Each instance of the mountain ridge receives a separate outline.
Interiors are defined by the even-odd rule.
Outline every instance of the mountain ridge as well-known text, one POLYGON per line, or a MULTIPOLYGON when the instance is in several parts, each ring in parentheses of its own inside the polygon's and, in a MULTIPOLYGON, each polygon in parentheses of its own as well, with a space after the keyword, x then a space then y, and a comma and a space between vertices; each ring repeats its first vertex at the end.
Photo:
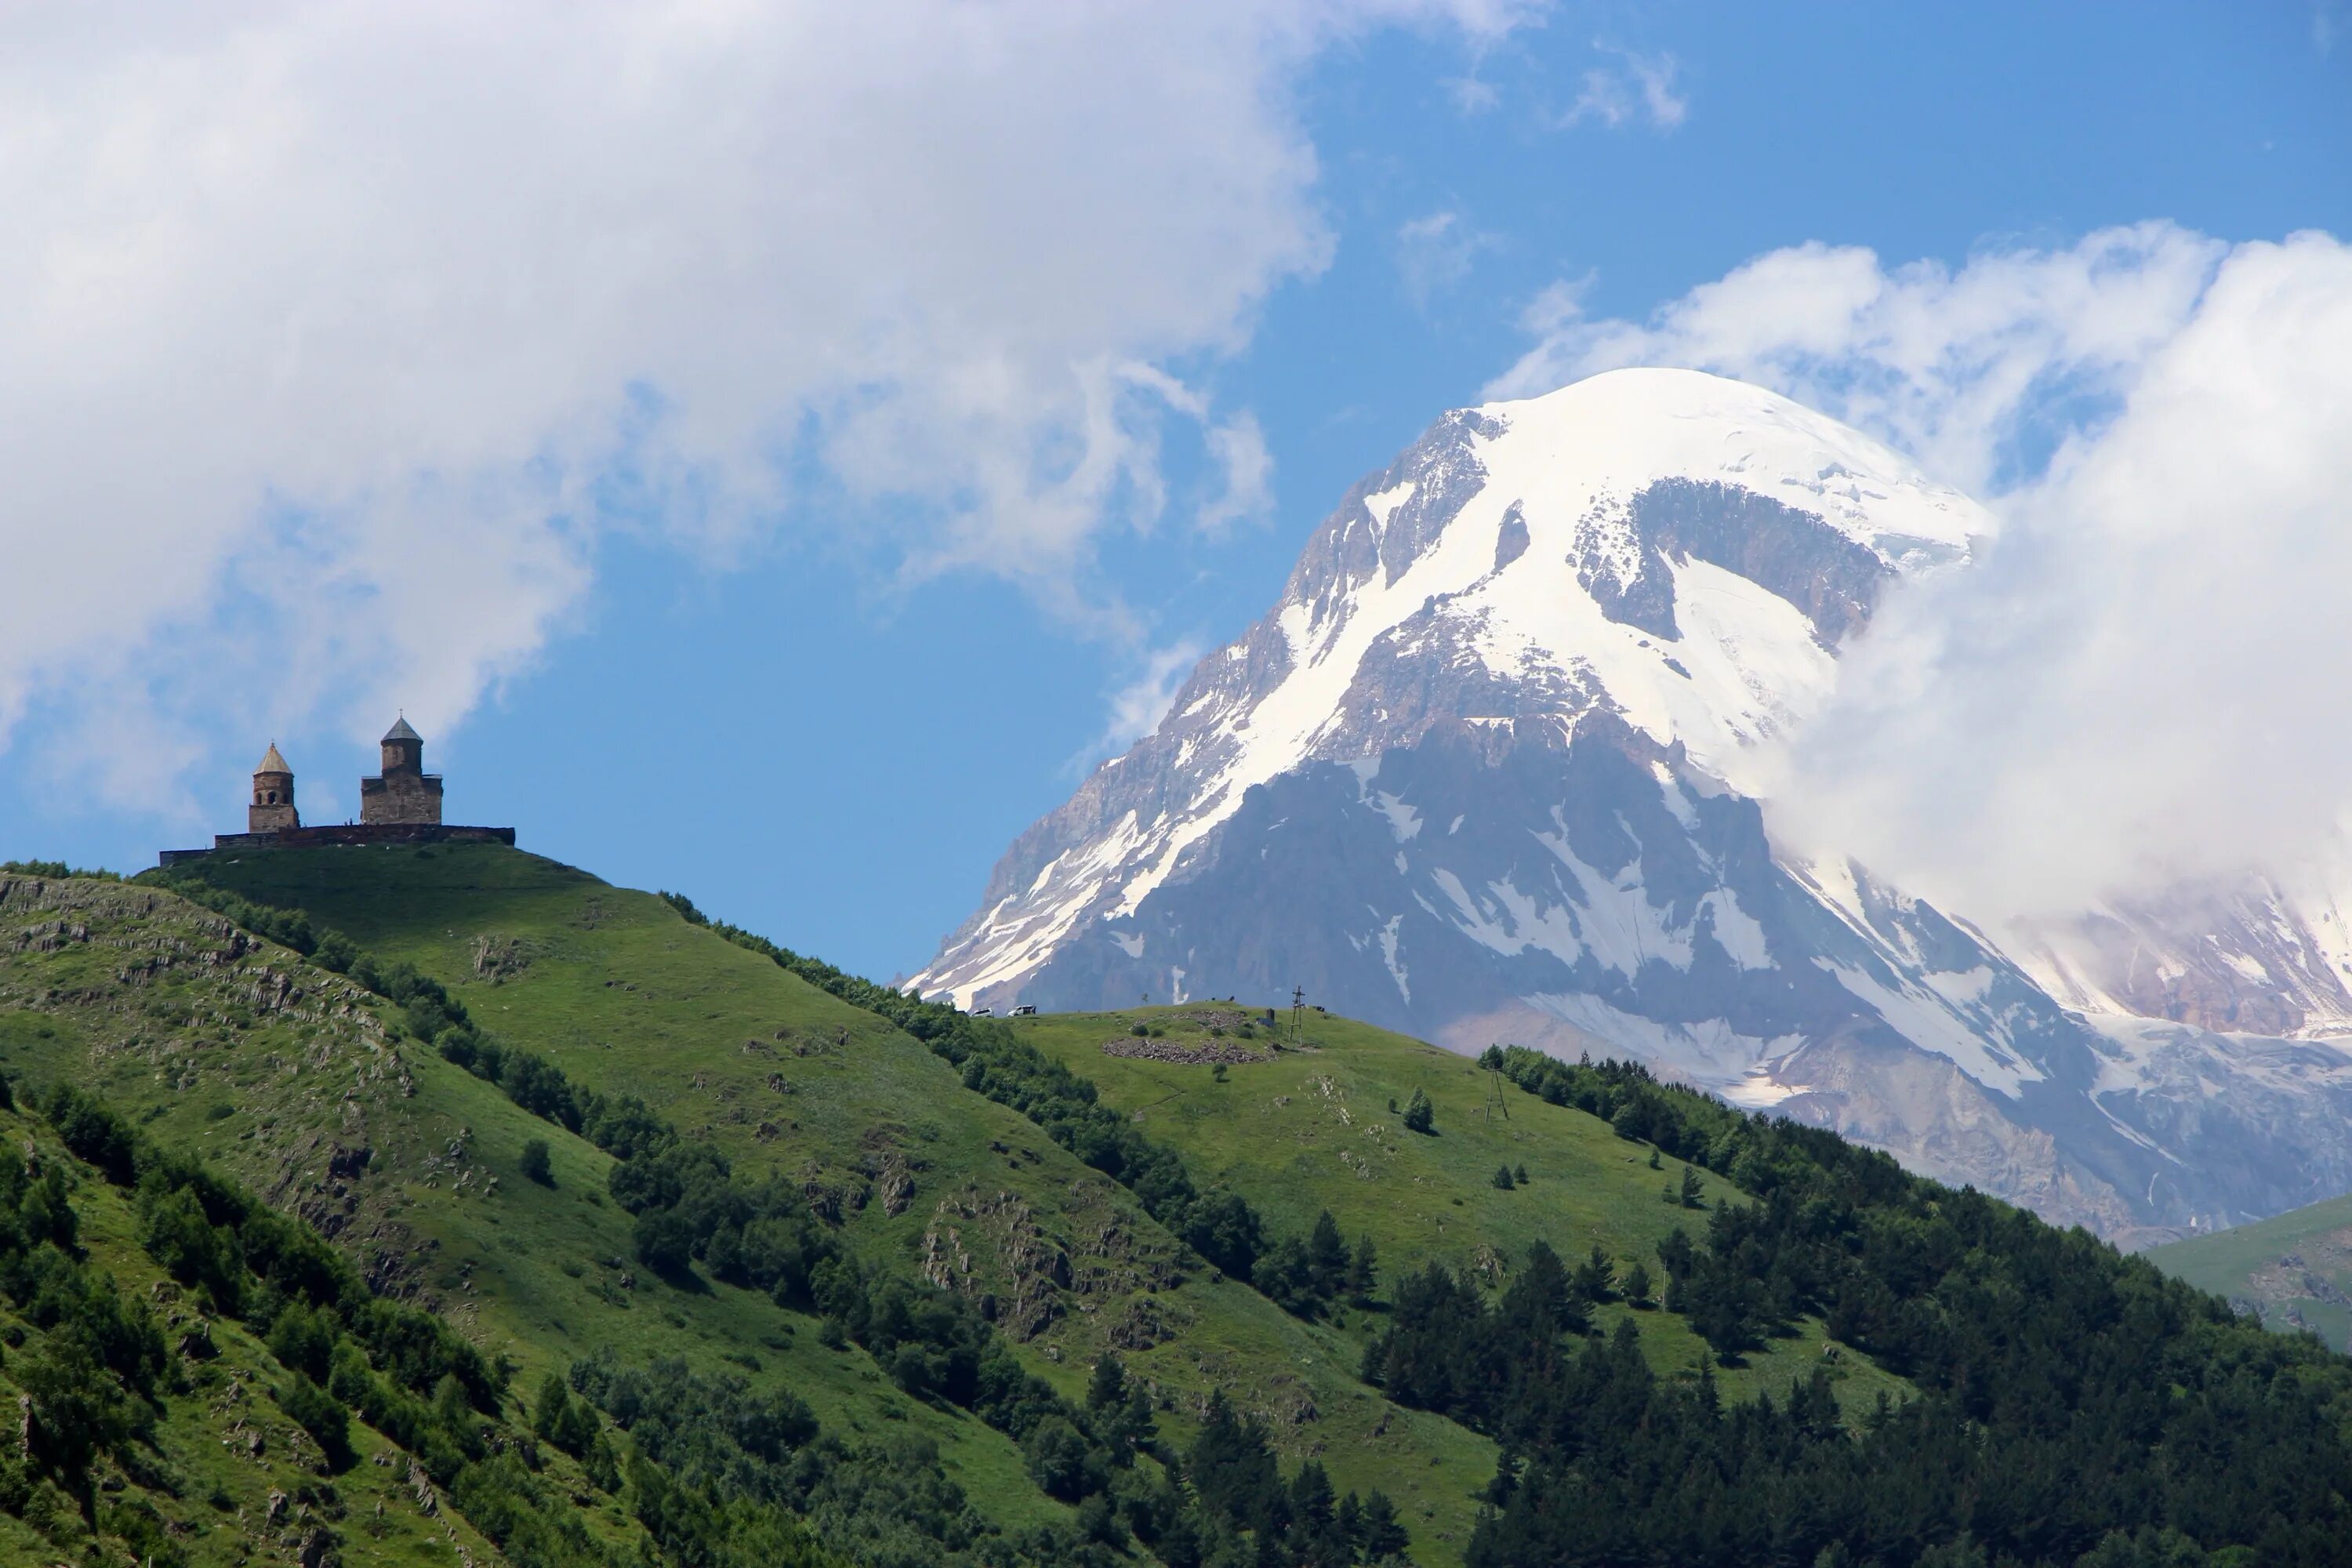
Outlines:
POLYGON ((1274 611, 1198 666, 1159 727, 1014 841, 981 901, 913 984, 970 1005, 1091 1009, 1133 999, 1309 989, 1341 1010, 1474 1053, 1496 1041, 1628 1054, 1750 1106, 1772 1106, 1895 1150, 1926 1173, 1981 1186, 2126 1240, 2148 1243, 2270 1214, 2352 1184, 2352 1055, 2324 1037, 2352 1016, 2344 920, 2328 901, 2304 914, 2263 890, 2201 904, 2184 899, 2016 929, 1916 900, 1831 852, 1789 853, 1750 806, 1769 795, 1768 749, 1819 708, 1891 584, 1967 566, 1995 520, 1879 444, 1769 393, 1692 372, 1611 372, 1536 400, 1448 413, 1389 467, 1358 483, 1307 542, 1274 611))

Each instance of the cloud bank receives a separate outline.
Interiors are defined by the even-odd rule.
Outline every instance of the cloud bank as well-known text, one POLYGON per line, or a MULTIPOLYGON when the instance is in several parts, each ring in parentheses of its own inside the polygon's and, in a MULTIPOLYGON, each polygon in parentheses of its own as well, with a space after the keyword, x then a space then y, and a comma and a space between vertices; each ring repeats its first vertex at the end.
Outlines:
POLYGON ((1937 476, 1979 490, 2004 521, 1980 562, 1892 595, 1867 637, 1848 651, 1837 697, 1783 757, 1772 815, 1775 831, 1800 847, 1834 846, 1913 889, 1985 919, 2064 913, 2100 900, 2262 870, 2291 876, 2338 834, 2352 796, 2352 642, 2345 628, 2345 585, 2352 583, 2352 247, 2322 233, 2231 246, 2168 224, 2095 233, 2070 247, 1990 249, 1956 270, 1926 262, 1889 269, 1868 251, 1810 246, 1768 254, 1637 322, 1583 319, 1570 289, 1553 290, 1528 318, 1538 342, 1494 389, 1509 396, 1617 364, 1659 362, 1708 369, 1771 385, 1916 452, 1937 476))
POLYGON ((655 529, 718 553, 798 522, 803 486, 815 482, 908 570, 999 572, 1077 619, 1098 531, 1163 509, 1162 437, 1197 440, 1230 482, 1204 509, 1212 527, 1265 507, 1267 456, 1247 411, 1217 409, 1164 367, 1240 345, 1270 288, 1325 265, 1332 243, 1312 204, 1317 159, 1288 106, 1288 86, 1316 52, 1374 26, 1443 26, 1485 38, 1519 19, 1511 0, 1209 0, 1188 5, 715 5, 254 3, 213 8, 92 5, 17 16, 0 72, 0 744, 37 714, 45 755, 72 754, 112 804, 154 806, 205 723, 287 727, 323 708, 359 735, 397 696, 427 728, 446 726, 578 612, 608 529, 655 529))

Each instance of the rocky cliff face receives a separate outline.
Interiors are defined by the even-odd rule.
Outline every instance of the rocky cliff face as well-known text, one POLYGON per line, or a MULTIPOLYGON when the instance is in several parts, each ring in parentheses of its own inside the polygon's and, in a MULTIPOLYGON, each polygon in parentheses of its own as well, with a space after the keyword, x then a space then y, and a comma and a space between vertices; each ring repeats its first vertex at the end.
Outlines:
POLYGON ((1860 867, 1795 864, 1775 852, 1755 798, 1757 743, 1805 719, 1835 678, 1837 647, 1865 628, 1885 585, 1905 574, 1961 568, 1990 518, 1857 433, 1759 390, 1686 372, 1626 371, 1541 398, 1447 415, 1389 468, 1357 486, 1311 540, 1274 611, 1201 664, 1159 728, 1013 845, 982 901, 918 983, 965 1003, 1077 1007, 1215 994, 1271 999, 1302 984, 1318 1002, 1472 1052, 1497 1040, 1637 1058, 1742 1102, 1814 1121, 1890 1149, 1916 1167, 2138 1242, 2265 1214, 2352 1186, 2352 1059, 2327 1044, 2242 1040, 2215 1027, 2283 1034, 2352 1016, 2329 910, 2283 915, 2273 889, 1997 937, 1877 884, 1860 867))

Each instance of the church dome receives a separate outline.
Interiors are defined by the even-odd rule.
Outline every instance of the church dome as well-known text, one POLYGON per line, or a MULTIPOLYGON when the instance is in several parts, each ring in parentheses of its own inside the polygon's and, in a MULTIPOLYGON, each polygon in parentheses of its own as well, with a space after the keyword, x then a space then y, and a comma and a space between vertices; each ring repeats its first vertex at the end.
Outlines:
POLYGON ((383 744, 396 742, 416 742, 421 743, 421 736, 405 721, 404 715, 396 719, 395 724, 383 738, 383 744))
POLYGON ((290 775, 292 771, 276 746, 273 740, 262 759, 254 771, 257 775, 266 773, 281 773, 290 775))

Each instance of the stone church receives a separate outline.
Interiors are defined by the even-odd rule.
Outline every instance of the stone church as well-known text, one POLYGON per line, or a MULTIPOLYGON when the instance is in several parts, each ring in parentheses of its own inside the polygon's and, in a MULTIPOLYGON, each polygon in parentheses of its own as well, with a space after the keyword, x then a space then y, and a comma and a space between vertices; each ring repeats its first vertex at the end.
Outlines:
POLYGON ((381 742, 381 773, 360 779, 361 816, 356 824, 303 826, 296 802, 295 773, 273 741, 253 773, 247 833, 216 836, 212 848, 163 851, 160 863, 169 865, 225 851, 332 846, 476 842, 515 843, 514 828, 447 826, 443 823, 444 780, 424 771, 422 736, 401 716, 381 742))

